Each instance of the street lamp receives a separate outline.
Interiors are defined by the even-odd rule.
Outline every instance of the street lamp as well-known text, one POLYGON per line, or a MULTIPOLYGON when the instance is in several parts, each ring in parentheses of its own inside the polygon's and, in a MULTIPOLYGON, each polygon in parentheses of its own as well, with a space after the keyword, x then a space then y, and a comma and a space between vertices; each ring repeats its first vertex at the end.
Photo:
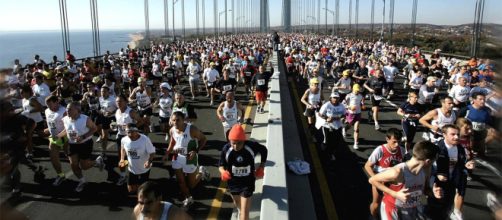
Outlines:
POLYGON ((219 12, 218 23, 218 35, 219 35, 221 27, 221 20, 220 22, 221 18, 221 15, 229 11, 232 11, 232 9, 228 9, 230 10, 224 11, 226 10, 219 12))
POLYGON ((175 4, 179 1, 177 0, 173 0, 173 10, 172 17, 173 29, 172 34, 173 32, 173 41, 176 41, 175 32, 175 10, 174 8, 175 4))
POLYGON ((330 13, 333 17, 333 24, 332 35, 334 35, 335 25, 335 12, 331 10, 326 8, 321 8, 324 10, 325 10, 330 13))

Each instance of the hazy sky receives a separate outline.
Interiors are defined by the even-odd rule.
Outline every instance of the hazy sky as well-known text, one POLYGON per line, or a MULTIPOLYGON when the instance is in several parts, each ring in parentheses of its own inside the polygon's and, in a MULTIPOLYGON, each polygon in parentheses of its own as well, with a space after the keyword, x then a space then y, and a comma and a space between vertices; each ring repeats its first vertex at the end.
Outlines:
MULTIPOLYGON (((0 31, 60 30, 59 5, 59 0, 0 0, 0 31)), ((474 16, 474 9, 476 0, 418 0, 418 8, 417 23, 446 24, 455 24, 472 23, 474 16)), ((114 29, 130 29, 141 30, 145 28, 144 13, 144 0, 98 0, 99 14, 99 24, 101 30, 114 29)), ((76 30, 91 29, 90 8, 89 0, 67 0, 68 17, 70 30, 76 30)), ((485 0, 484 23, 502 23, 502 0, 485 0)), ((163 5, 164 0, 149 0, 150 21, 150 29, 164 29, 163 5)), ((411 19, 412 0, 395 0, 394 23, 409 23, 411 19)), ((282 0, 269 0, 271 26, 281 25, 282 5, 282 0)), ((180 0, 185 2, 186 28, 195 27, 195 0, 180 0)), ((359 23, 370 23, 371 0, 359 0, 359 23)), ((205 1, 206 9, 206 28, 214 27, 213 6, 214 0, 199 0, 200 2, 205 1)), ((348 23, 348 14, 349 0, 340 0, 340 24, 348 23)), ((375 23, 380 23, 382 19, 383 0, 375 0, 375 23)), ((181 25, 180 13, 181 5, 178 1, 175 7, 176 13, 176 27, 180 29, 181 25)), ((169 29, 172 24, 172 0, 168 0, 169 4, 169 29)), ((334 0, 328 0, 328 9, 334 10, 334 0)), ((223 11, 224 0, 218 0, 219 11, 223 11)), ((324 24, 325 12, 321 11, 321 24, 324 24)), ((328 13, 328 23, 332 22, 332 16, 328 13)), ((325 0, 321 0, 321 8, 325 7, 325 0)), ((229 10, 232 0, 227 0, 229 10)), ((388 12, 389 0, 387 0, 386 14, 388 12)), ((258 4, 260 0, 250 0, 258 4)), ((229 29, 233 23, 229 20, 229 29)), ((236 12, 235 18, 239 17, 236 12)), ((242 2, 245 0, 234 0, 242 2)), ((222 25, 224 18, 222 14, 222 25)), ((355 0, 352 6, 355 7, 355 0)), ((352 23, 356 19, 352 18, 352 23)), ((388 13, 386 18, 388 22, 388 13)))

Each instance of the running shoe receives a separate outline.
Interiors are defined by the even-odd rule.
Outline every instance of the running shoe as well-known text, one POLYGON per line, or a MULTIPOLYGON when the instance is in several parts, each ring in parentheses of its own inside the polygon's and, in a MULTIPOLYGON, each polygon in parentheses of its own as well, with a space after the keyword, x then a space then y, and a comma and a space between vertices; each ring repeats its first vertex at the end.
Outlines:
POLYGON ((102 156, 98 156, 95 161, 96 165, 96 167, 98 167, 100 171, 103 171, 105 167, 105 165, 104 160, 102 156))
POLYGON ((358 144, 359 143, 354 143, 353 148, 354 150, 358 150, 359 149, 358 144))
POLYGON ((209 181, 210 179, 210 174, 207 169, 206 167, 202 166, 199 167, 199 172, 202 176, 201 180, 205 181, 209 181))
POLYGON ((210 101, 210 106, 213 106, 214 102, 213 104, 213 101, 210 101))
POLYGON ((116 184, 117 186, 121 186, 125 184, 127 179, 125 175, 124 176, 120 176, 116 184))
POLYGON ((96 140, 96 143, 101 143, 103 140, 100 135, 96 140))
POLYGON ((380 130, 380 128, 379 124, 375 124, 375 130, 380 130))
POLYGON ((456 210, 452 211, 452 212, 449 217, 450 217, 451 220, 463 220, 462 213, 460 211, 456 210))
POLYGON ((181 207, 185 210, 188 210, 189 206, 193 204, 194 202, 193 198, 191 197, 193 196, 191 196, 187 197, 183 202, 183 206, 181 207))
POLYGON ((502 206, 493 193, 488 193, 486 194, 487 204, 486 202, 487 207, 491 209, 494 212, 502 206))
POLYGON ((260 113, 261 109, 260 111, 261 106, 257 106, 256 111, 258 113, 260 113))
POLYGON ((58 186, 66 179, 64 175, 62 176, 58 175, 54 181, 52 185, 54 186, 58 186))
POLYGON ((75 189, 76 192, 82 192, 85 187, 87 184, 87 182, 83 181, 79 181, 79 182, 76 188, 75 189))
POLYGON ((165 141, 169 141, 169 136, 170 135, 166 134, 165 139, 165 141))
POLYGON ((29 153, 28 152, 25 156, 27 161, 29 164, 33 164, 33 155, 29 153))

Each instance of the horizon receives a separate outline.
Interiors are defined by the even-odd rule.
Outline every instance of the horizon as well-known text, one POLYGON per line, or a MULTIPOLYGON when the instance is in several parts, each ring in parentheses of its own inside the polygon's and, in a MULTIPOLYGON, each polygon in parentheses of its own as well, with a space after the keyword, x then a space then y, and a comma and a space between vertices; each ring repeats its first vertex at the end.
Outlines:
MULTIPOLYGON (((38 30, 43 31, 60 30, 59 6, 57 1, 22 0, 23 5, 16 1, 3 1, 1 5, 4 10, 0 15, 1 20, 15 22, 0 22, 0 32, 10 31, 31 31, 38 30)), ((419 0, 418 5, 417 24, 457 25, 473 23, 474 17, 475 1, 471 0, 419 0)), ((144 13, 144 2, 136 0, 107 0, 98 2, 99 14, 99 25, 102 30, 144 30, 145 26, 144 13)), ((91 30, 90 8, 87 1, 68 1, 67 6, 69 30, 91 30)), ((162 1, 149 1, 149 23, 150 29, 164 29, 164 6, 162 1)), ((502 8, 502 1, 494 0, 487 0, 485 4, 483 24, 502 24, 502 15, 497 8, 502 8)), ((395 1, 394 24, 405 24, 411 22, 412 1, 395 1)), ((269 0, 270 13, 270 27, 282 26, 282 0, 269 0)), ((371 6, 371 0, 359 0, 359 15, 358 19, 360 24, 370 23, 371 6)), ((214 28, 214 14, 213 1, 205 1, 205 17, 200 16, 201 20, 200 26, 205 23, 206 28, 214 28)), ((195 20, 192 16, 195 9, 195 0, 185 0, 186 28, 195 28, 195 20)), ((349 1, 340 1, 340 17, 339 24, 349 24, 349 1)), ((375 24, 381 24, 382 18, 383 1, 375 0, 375 24)), ((333 23, 332 15, 321 9, 318 21, 321 25, 333 23)), ((177 3, 175 7, 175 24, 177 31, 181 24, 181 4, 177 3)), ((237 2, 235 10, 228 13, 228 27, 232 27, 233 23, 231 17, 240 15, 240 9, 237 2)), ((168 0, 169 29, 172 30, 172 0, 168 0)), ((328 6, 322 1, 320 7, 334 10, 334 0, 328 0, 328 6)), ((385 23, 388 23, 390 1, 386 1, 385 23)), ((292 1, 292 14, 298 13, 298 1, 292 1)), ((224 10, 224 0, 216 0, 218 4, 218 11, 224 10)), ((232 0, 228 0, 228 5, 227 9, 231 9, 232 0)), ((222 16, 220 25, 223 29, 224 16, 222 16)), ((352 13, 352 25, 355 20, 355 13, 352 13)), ((251 23, 259 24, 257 19, 251 23)), ((355 3, 351 11, 355 12, 355 3)))

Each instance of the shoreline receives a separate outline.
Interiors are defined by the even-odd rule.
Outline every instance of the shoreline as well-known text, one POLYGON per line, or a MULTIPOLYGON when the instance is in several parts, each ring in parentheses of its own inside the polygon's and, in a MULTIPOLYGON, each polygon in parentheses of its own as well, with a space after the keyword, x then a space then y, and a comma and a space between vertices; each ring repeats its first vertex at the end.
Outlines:
POLYGON ((142 41, 144 39, 144 35, 141 33, 131 33, 133 34, 129 34, 129 36, 131 40, 128 44, 131 49, 134 49, 139 46, 141 40, 142 41))

